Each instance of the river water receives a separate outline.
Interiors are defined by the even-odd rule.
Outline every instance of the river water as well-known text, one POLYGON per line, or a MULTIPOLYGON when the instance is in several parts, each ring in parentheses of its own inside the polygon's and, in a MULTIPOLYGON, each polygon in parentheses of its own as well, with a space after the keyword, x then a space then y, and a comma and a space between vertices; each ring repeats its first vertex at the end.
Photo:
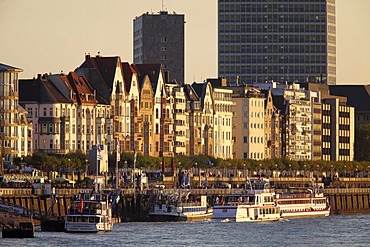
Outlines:
POLYGON ((244 223, 226 222, 211 220, 200 222, 149 223, 137 222, 115 224, 112 232, 93 234, 84 234, 57 232, 44 232, 36 231, 34 239, 6 239, 0 238, 0 247, 10 246, 15 247, 22 246, 75 246, 84 247, 107 246, 201 246, 312 246, 370 246, 370 214, 362 214, 360 215, 337 215, 324 218, 292 219, 277 222, 261 223, 244 223))

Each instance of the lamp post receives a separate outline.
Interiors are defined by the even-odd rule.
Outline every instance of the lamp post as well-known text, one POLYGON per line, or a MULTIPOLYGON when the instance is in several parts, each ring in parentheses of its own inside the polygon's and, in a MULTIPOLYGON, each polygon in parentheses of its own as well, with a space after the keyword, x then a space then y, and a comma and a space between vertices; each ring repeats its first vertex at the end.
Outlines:
POLYGON ((368 166, 368 175, 367 173, 369 179, 370 177, 370 166, 368 166))
POLYGON ((346 168, 348 166, 344 165, 345 171, 344 176, 345 178, 347 174, 345 173, 347 173, 346 168))
POLYGON ((68 171, 67 180, 70 172, 70 161, 71 161, 69 157, 68 160, 68 171))
POLYGON ((305 175, 306 171, 306 164, 304 164, 304 177, 306 177, 306 173, 305 175))
POLYGON ((292 177, 291 166, 291 164, 289 164, 289 176, 292 177))
POLYGON ((247 177, 246 174, 245 168, 246 164, 244 162, 243 167, 243 176, 246 177, 247 177))
POLYGON ((319 165, 317 165, 317 177, 319 177, 319 165))

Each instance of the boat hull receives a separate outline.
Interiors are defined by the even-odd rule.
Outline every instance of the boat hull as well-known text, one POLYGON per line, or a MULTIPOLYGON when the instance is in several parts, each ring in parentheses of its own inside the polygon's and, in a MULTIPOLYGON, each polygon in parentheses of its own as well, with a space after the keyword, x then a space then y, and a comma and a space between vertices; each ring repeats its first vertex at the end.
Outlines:
POLYGON ((111 231, 114 225, 110 224, 97 223, 99 224, 82 223, 70 222, 65 224, 65 231, 68 232, 89 232, 93 233, 100 232, 111 231))
POLYGON ((329 210, 313 211, 295 212, 283 212, 282 214, 282 218, 306 218, 323 217, 328 217, 330 214, 330 208, 329 210))
POLYGON ((170 221, 174 222, 179 221, 202 221, 206 219, 211 219, 212 217, 212 213, 198 214, 193 215, 175 214, 158 214, 152 213, 150 214, 149 215, 150 221, 159 222, 166 222, 170 221))
POLYGON ((3 228, 2 231, 2 238, 34 238, 34 229, 19 229, 3 228))

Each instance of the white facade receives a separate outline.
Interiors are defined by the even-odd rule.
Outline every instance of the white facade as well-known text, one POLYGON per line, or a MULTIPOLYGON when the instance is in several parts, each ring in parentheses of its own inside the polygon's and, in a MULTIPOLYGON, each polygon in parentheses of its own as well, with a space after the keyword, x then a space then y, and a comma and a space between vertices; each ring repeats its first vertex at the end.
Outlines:
POLYGON ((243 159, 251 159, 260 160, 265 158, 264 149, 265 144, 264 135, 264 106, 265 100, 264 96, 260 94, 259 90, 255 89, 247 89, 246 87, 244 94, 234 95, 232 100, 235 102, 233 124, 234 152, 234 158, 243 159))
POLYGON ((233 142, 232 133, 233 121, 232 123, 233 115, 232 109, 233 103, 231 96, 233 91, 230 89, 218 88, 214 88, 213 90, 214 106, 215 110, 214 115, 214 157, 217 158, 228 159, 232 158, 233 150, 233 142))
POLYGON ((189 128, 188 127, 188 119, 189 115, 186 111, 186 99, 184 89, 181 85, 174 84, 166 84, 167 89, 169 93, 171 103, 169 107, 172 107, 173 111, 173 118, 174 122, 173 126, 174 140, 174 145, 173 149, 174 155, 188 155, 186 145, 188 141, 188 137, 187 133, 189 128))

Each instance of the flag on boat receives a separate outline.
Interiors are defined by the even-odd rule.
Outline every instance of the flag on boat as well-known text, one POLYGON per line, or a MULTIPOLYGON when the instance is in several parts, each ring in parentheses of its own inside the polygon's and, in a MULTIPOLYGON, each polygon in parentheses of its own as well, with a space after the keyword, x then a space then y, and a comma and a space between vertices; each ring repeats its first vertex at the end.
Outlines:
POLYGON ((119 161, 120 161, 120 150, 119 141, 117 138, 116 143, 116 149, 117 155, 116 160, 119 161))
POLYGON ((80 201, 78 208, 78 211, 82 213, 83 207, 83 198, 81 198, 80 201))

